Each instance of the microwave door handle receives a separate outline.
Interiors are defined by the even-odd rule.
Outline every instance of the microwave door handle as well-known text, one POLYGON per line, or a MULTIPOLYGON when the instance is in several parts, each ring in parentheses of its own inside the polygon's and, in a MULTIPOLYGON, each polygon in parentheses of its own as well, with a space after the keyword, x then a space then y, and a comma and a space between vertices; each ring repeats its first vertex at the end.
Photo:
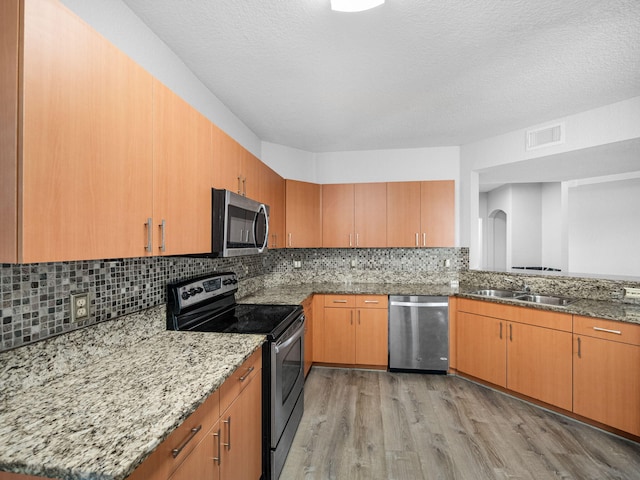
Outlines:
POLYGON ((257 220, 260 214, 260 212, 264 212, 265 220, 265 233, 264 238, 262 244, 258 249, 258 253, 262 253, 265 249, 267 247, 269 234, 269 220, 266 206, 263 204, 259 204, 258 211, 255 218, 254 225, 254 240, 257 240, 257 224, 258 224, 257 220))

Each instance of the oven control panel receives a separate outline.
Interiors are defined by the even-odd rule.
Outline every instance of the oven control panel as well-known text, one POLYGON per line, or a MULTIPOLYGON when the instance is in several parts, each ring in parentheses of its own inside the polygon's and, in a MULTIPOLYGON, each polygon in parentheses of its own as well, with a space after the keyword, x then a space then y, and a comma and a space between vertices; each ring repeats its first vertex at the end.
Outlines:
POLYGON ((237 289, 238 280, 235 273, 229 272, 194 279, 169 285, 168 299, 175 301, 179 304, 179 310, 212 300, 216 297, 229 293, 234 293, 237 289))

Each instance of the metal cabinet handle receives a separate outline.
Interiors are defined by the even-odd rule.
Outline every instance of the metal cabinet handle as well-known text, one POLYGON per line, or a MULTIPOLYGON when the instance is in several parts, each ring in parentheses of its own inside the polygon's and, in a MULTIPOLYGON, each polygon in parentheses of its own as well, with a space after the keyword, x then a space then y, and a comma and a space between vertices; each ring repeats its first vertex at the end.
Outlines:
POLYGON ((353 325, 353 310, 351 310, 350 313, 350 324, 353 325))
POLYGON ((360 326, 361 322, 361 312, 362 311, 358 310, 358 323, 360 326))
POLYGON ((161 252, 166 252, 165 234, 166 226, 166 222, 164 218, 159 226, 160 226, 161 231, 161 244, 159 248, 161 252))
POLYGON ((347 303, 347 300, 343 300, 335 299, 334 298, 333 303, 347 303))
POLYGON ((597 327, 593 327, 593 330, 601 332, 610 333, 620 335, 622 334, 622 332, 618 330, 613 330, 597 327))
POLYGON ((367 304, 377 304, 380 302, 377 300, 365 300, 364 303, 367 304))
POLYGON ((349 247, 350 247, 354 246, 352 244, 352 235, 350 232, 349 237, 349 247))
POLYGON ((510 341, 513 341, 512 330, 512 324, 509 324, 509 337, 510 341))
POLYGON ((240 174, 237 178, 238 182, 238 188, 237 193, 239 194, 243 193, 241 191, 241 177, 240 174))
POLYGON ((172 452, 172 458, 176 458, 187 445, 197 434, 201 429, 203 425, 200 425, 196 427, 191 429, 189 437, 183 442, 183 444, 178 447, 173 449, 172 452))
POLYGON ((419 245, 419 233, 416 232, 415 237, 415 246, 418 247, 419 245))
POLYGON ((356 247, 360 246, 359 245, 359 233, 356 233, 356 247))
POLYGON ((500 329, 499 338, 502 339, 503 337, 503 325, 501 321, 500 324, 500 329))
POLYGON ((577 354, 578 358, 581 358, 581 339, 579 336, 577 339, 578 346, 578 350, 577 354))
POLYGON ((217 432, 214 432, 213 435, 217 440, 217 455, 213 457, 214 462, 218 465, 222 464, 221 463, 221 444, 220 433, 220 429, 218 429, 217 432))
POLYGON ((147 230, 147 244, 145 247, 145 251, 150 252, 152 251, 152 228, 153 230, 152 223, 152 219, 150 216, 147 220, 146 224, 147 230))
POLYGON ((288 242, 290 248, 292 245, 292 234, 290 233, 288 233, 288 242))
POLYGON ((423 232, 423 246, 426 247, 426 232, 423 232))
POLYGON ((243 189, 242 188, 243 192, 242 195, 245 196, 246 196, 246 177, 243 177, 242 181, 243 189))
POLYGON ((227 442, 222 442, 223 446, 227 448, 227 450, 231 450, 231 416, 230 416, 225 420, 223 420, 223 423, 227 425, 227 442))
POLYGON ((243 376, 239 377, 239 381, 241 382, 245 382, 244 381, 255 368, 253 365, 248 368, 246 373, 243 376))

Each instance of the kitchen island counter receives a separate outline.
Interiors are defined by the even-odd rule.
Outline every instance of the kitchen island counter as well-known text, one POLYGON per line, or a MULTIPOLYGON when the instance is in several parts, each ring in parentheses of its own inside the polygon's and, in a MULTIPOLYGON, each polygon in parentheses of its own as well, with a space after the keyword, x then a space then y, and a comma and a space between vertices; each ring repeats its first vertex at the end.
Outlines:
MULTIPOLYGON (((160 331, 150 337, 123 347, 117 343, 111 352, 106 352, 91 363, 41 382, 24 382, 21 389, 15 381, 0 397, 0 471, 19 473, 65 479, 93 479, 118 480, 126 478, 139 464, 255 351, 261 346, 265 339, 264 335, 247 335, 189 332, 160 331)), ((24 354, 24 348, 2 353, 3 365, 12 365, 11 356, 24 354)), ((47 355, 45 342, 33 346, 39 350, 33 361, 43 360, 47 355)), ((77 332, 79 336, 93 335, 89 329, 77 332)), ((165 310, 159 307, 157 315, 162 316, 165 310)))

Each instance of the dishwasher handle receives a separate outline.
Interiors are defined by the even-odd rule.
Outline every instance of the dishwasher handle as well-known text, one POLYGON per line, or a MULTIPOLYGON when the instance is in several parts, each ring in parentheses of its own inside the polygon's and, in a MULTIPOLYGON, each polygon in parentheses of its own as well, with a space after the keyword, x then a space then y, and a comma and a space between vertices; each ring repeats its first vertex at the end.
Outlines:
POLYGON ((448 302, 431 302, 423 303, 411 302, 407 302, 391 301, 390 304, 391 306, 414 307, 448 307, 448 302))

